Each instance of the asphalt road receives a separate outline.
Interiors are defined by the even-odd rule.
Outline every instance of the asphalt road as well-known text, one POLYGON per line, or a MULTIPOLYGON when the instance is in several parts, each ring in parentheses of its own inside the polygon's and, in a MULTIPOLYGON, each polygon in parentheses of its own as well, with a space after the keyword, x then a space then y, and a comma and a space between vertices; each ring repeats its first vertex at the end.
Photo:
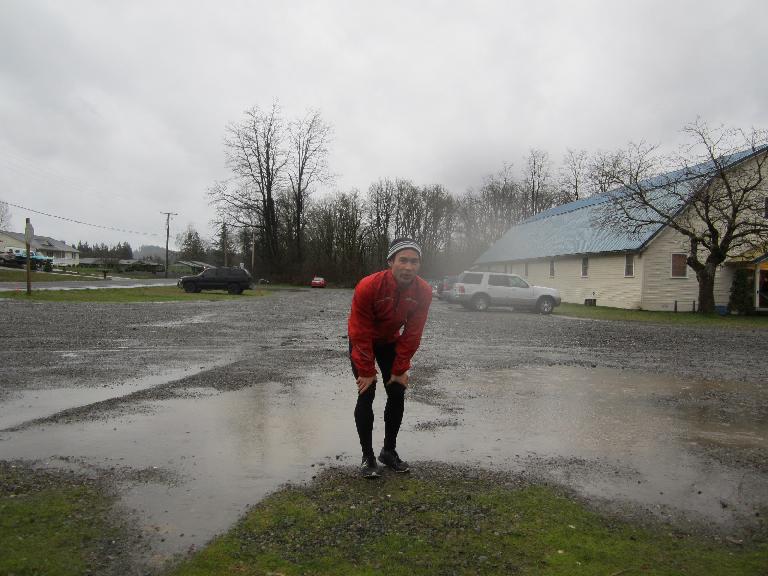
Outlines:
MULTIPOLYGON (((123 507, 144 534, 141 562, 157 568, 173 555, 200 545, 232 524, 246 508, 287 481, 306 482, 323 466, 356 465, 360 456, 352 416, 356 393, 347 358, 346 321, 352 292, 347 290, 277 291, 263 298, 208 302, 105 304, 0 301, 0 460, 24 459, 45 467, 67 466, 116 481, 123 507)), ((417 470, 437 461, 508 471, 535 481, 558 483, 600 507, 625 516, 655 518, 722 537, 742 538, 765 528, 768 497, 768 329, 720 329, 597 321, 496 310, 478 314, 435 300, 413 369, 398 450, 417 470)), ((380 442, 384 394, 377 397, 375 442, 380 442)))

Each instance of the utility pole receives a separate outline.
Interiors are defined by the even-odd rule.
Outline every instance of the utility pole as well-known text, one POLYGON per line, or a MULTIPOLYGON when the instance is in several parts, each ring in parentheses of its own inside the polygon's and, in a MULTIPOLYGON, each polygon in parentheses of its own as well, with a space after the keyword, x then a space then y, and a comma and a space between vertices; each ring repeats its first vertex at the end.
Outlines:
POLYGON ((179 214, 168 212, 160 212, 166 215, 166 235, 165 258, 165 278, 168 278, 168 261, 169 239, 169 229, 170 217, 179 214))
POLYGON ((26 259, 26 275, 27 295, 30 296, 32 292, 31 287, 31 245, 34 235, 34 230, 30 218, 26 218, 25 231, 26 259))

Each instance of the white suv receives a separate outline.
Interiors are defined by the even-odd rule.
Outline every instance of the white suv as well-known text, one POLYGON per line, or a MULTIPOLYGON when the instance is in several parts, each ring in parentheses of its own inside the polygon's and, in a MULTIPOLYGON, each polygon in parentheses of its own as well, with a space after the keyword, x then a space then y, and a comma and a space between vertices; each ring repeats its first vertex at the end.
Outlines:
POLYGON ((518 275, 491 272, 465 271, 459 277, 453 288, 454 301, 477 311, 484 311, 490 306, 511 306, 515 308, 526 308, 535 310, 543 314, 550 314, 554 308, 561 304, 561 297, 557 289, 531 285, 518 275))

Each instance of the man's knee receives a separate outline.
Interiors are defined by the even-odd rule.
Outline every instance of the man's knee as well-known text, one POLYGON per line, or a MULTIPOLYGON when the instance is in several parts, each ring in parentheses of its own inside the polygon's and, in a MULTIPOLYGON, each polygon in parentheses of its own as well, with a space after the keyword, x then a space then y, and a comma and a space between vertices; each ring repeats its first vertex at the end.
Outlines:
POLYGON ((392 397, 396 399, 404 398, 406 389, 403 385, 397 382, 393 382, 385 386, 388 397, 392 397))
POLYGON ((358 394, 357 402, 357 406, 372 406, 375 396, 376 387, 376 383, 374 381, 369 387, 366 391, 361 394, 358 394))

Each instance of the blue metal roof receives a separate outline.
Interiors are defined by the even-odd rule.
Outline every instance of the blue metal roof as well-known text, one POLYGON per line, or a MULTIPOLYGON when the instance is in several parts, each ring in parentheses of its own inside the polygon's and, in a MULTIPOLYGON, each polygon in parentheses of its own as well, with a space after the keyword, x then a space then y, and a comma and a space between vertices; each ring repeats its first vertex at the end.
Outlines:
MULTIPOLYGON (((619 252, 637 252, 660 231, 662 225, 648 226, 639 233, 633 233, 623 228, 608 228, 600 224, 601 211, 614 195, 623 193, 620 188, 553 208, 535 215, 508 230, 501 238, 476 260, 475 264, 516 261, 571 255, 619 252)), ((667 208, 675 209, 682 206, 679 199, 696 190, 712 175, 713 162, 706 162, 687 169, 666 173, 643 181, 642 185, 648 189, 656 188, 659 192, 659 202, 675 202, 667 208), (671 182, 675 182, 678 188, 675 195, 665 194, 665 186, 671 182)), ((726 159, 726 165, 732 165, 756 153, 753 149, 734 154, 726 159)))

